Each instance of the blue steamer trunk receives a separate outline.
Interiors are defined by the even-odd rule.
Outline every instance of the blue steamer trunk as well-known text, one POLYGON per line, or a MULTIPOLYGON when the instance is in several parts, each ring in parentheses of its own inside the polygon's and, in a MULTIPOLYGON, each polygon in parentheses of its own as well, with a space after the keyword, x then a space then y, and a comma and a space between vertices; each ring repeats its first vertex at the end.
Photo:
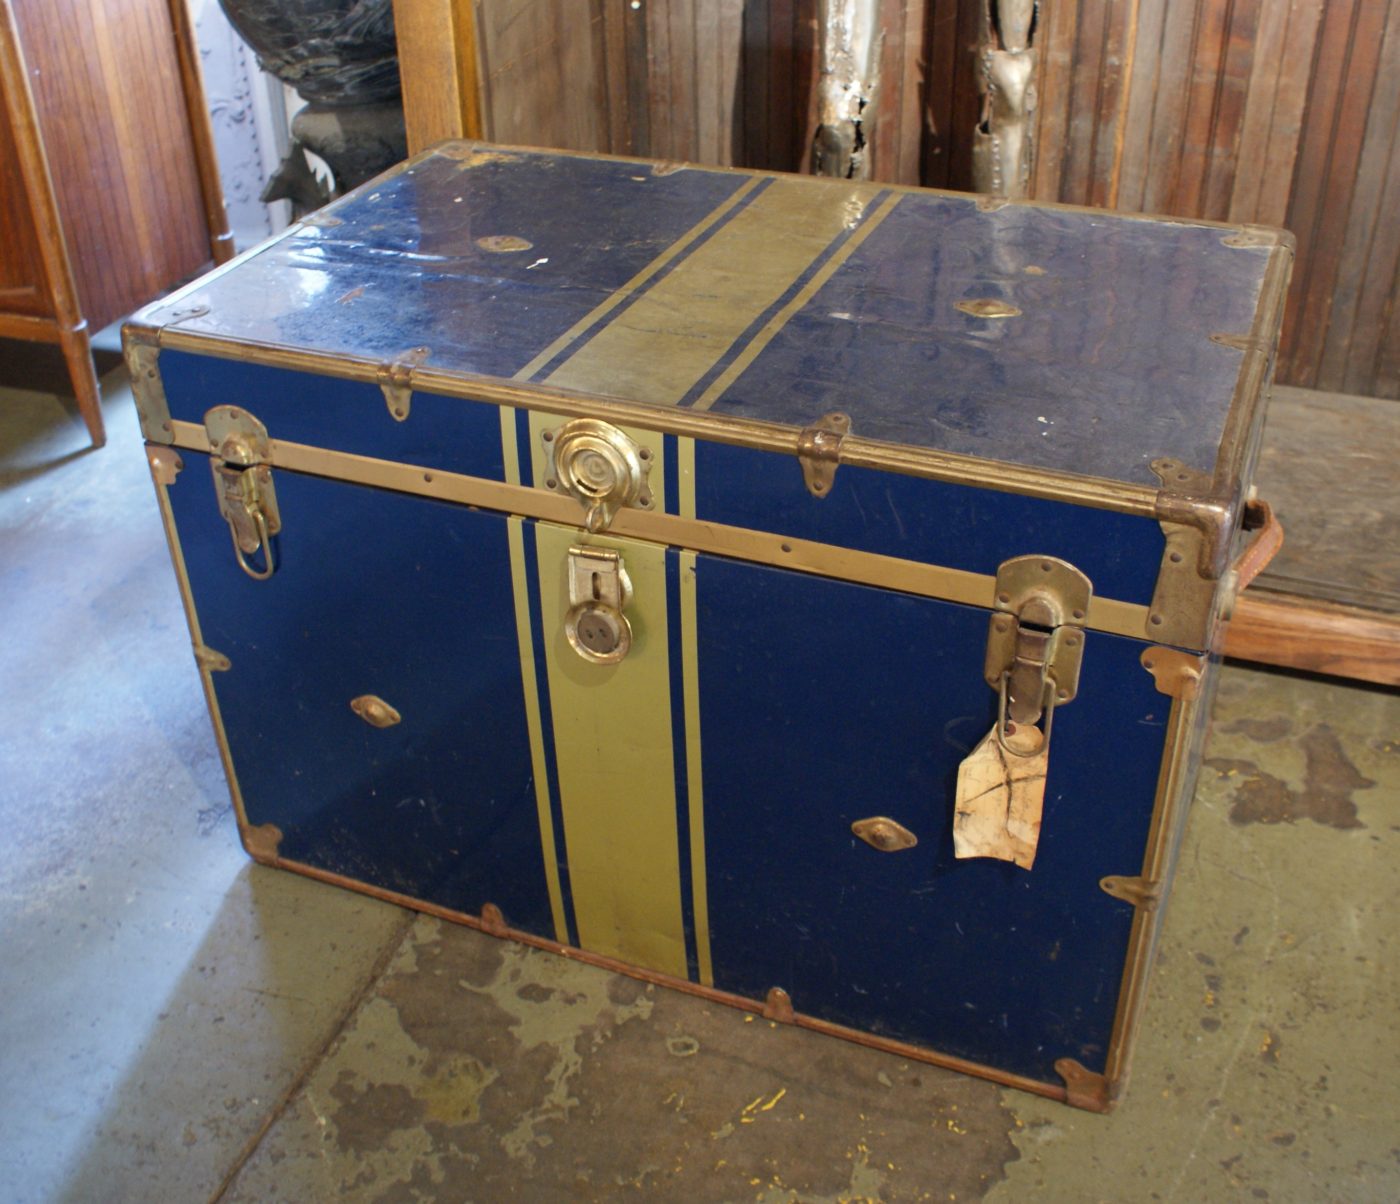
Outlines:
POLYGON ((449 143, 427 152, 142 314, 125 333, 154 479, 245 844, 261 860, 812 1027, 1103 1110, 1120 1090, 1194 773, 1223 622, 1276 534, 1248 489, 1291 253, 1285 236, 1255 228, 1153 220, 925 191, 449 143))

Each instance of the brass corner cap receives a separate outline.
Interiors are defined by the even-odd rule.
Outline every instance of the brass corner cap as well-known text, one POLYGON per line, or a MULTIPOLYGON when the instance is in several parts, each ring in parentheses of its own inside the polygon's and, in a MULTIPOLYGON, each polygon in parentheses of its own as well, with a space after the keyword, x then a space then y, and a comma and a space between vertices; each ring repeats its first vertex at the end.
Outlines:
POLYGON ((790 997, 786 991, 779 987, 773 987, 768 991, 762 1012, 763 1017, 771 1021, 790 1024, 795 1023, 795 1011, 790 997))
POLYGON ((1112 1109, 1114 1103, 1112 1085, 1106 1076, 1089 1070, 1073 1058, 1060 1058, 1054 1064, 1055 1071, 1066 1083, 1066 1102, 1071 1106, 1099 1113, 1106 1113, 1112 1109))
POLYGON ((243 845, 249 856, 259 863, 274 865, 278 863, 280 842, 283 838, 283 831, 274 824, 269 823, 257 826, 240 822, 240 837, 243 845))
POLYGON ((1198 697, 1208 657, 1161 646, 1153 646, 1144 649, 1140 656, 1141 665, 1153 676, 1156 687, 1160 693, 1176 699, 1192 700, 1198 697))

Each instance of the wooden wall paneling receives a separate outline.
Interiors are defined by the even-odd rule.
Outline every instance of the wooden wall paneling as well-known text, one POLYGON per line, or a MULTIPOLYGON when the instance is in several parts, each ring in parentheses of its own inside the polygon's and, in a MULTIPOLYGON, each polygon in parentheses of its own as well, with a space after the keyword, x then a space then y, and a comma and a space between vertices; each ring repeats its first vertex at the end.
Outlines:
POLYGON ((1087 202, 1092 205, 1110 208, 1117 206, 1126 131, 1127 106, 1136 50, 1136 30, 1141 0, 1122 0, 1109 5, 1105 20, 1101 75, 1097 99, 1093 158, 1087 202))
POLYGON ((675 158, 673 126, 676 115, 673 108, 671 82, 676 66, 671 49, 671 29, 666 6, 648 5, 646 49, 647 107, 650 133, 648 154, 657 159, 675 158))
POLYGON ((1209 141, 1209 150, 1205 158, 1205 171, 1196 212, 1211 220, 1228 220, 1236 176, 1247 94, 1252 75, 1263 0, 1233 0, 1224 29, 1209 141))
POLYGON ((1198 0, 1185 94, 1186 103, 1182 121, 1179 153, 1174 184, 1163 212, 1201 217, 1207 176, 1214 151, 1214 137, 1228 29, 1233 0, 1198 0))
POLYGON ((742 52, 743 0, 714 0, 695 6, 695 148, 693 157, 702 163, 727 165, 734 163, 736 145, 735 116, 742 52))
POLYGON ((1347 391, 1349 386, 1367 387, 1374 372, 1382 325, 1377 319, 1395 288, 1400 247, 1400 143, 1397 139, 1400 109, 1400 2, 1391 6, 1380 47, 1374 88, 1366 118, 1347 224, 1317 376, 1318 388, 1347 391))
POLYGON ((665 5, 653 5, 649 22, 649 68, 654 72, 652 92, 652 130, 665 130, 665 137, 653 135, 653 154, 659 158, 678 161, 699 160, 698 119, 699 98, 697 78, 698 59, 709 51, 708 42, 713 31, 707 22, 704 31, 697 27, 696 0, 669 0, 665 5))
POLYGON ((771 157, 769 120, 771 45, 770 29, 771 5, 765 0, 749 0, 744 9, 741 80, 742 136, 742 151, 738 160, 743 166, 766 166, 771 157))
POLYGON ((652 154, 648 35, 649 20, 646 8, 633 9, 629 0, 624 0, 623 16, 625 57, 623 63, 627 81, 627 136, 630 149, 629 153, 644 156, 652 154))
POLYGON ((482 117, 485 136, 502 143, 597 151, 608 143, 606 72, 592 24, 602 17, 601 5, 570 0, 476 0, 475 23, 481 74, 482 117))
POLYGON ((475 13, 473 0, 394 0, 393 7, 401 70, 402 91, 409 153, 415 154, 440 140, 485 137, 481 111, 475 13))
POLYGON ((1114 6, 1111 0, 1080 0, 1074 38, 1069 86, 1066 143, 1061 157, 1060 176, 1055 196, 1046 198, 1087 205, 1090 196, 1099 109, 1098 103, 1108 21, 1108 9, 1114 6))
POLYGON ((770 125, 768 148, 769 157, 764 166, 783 171, 801 171, 807 168, 810 151, 805 142, 805 113, 799 113, 800 106, 795 93, 797 78, 794 61, 797 45, 798 4, 793 0, 767 0, 770 10, 769 31, 770 45, 768 120, 770 125))
POLYGON ((923 182, 934 187, 948 187, 954 135, 952 116, 954 87, 961 47, 958 36, 960 6, 957 0, 926 0, 925 56, 927 60, 926 79, 925 124, 922 140, 921 157, 923 182))
POLYGON ((1161 50, 1168 0, 1140 0, 1136 13, 1131 68, 1126 73, 1126 100, 1123 111, 1122 140, 1118 151, 1114 206, 1129 211, 1141 211, 1144 206, 1156 102, 1160 81, 1161 50))
POLYGON ((1187 5, 1178 1, 1167 5, 1158 55, 1159 60, 1148 155, 1141 207, 1142 211, 1154 213, 1174 213, 1185 123, 1195 51, 1199 12, 1198 4, 1187 5))
POLYGON ((1378 0, 1332 0, 1324 10, 1318 52, 1305 116, 1303 143, 1296 165, 1287 225, 1297 236, 1301 279, 1292 291, 1284 325, 1282 363, 1288 383, 1315 387, 1349 216, 1367 113, 1374 90, 1387 5, 1378 0))
POLYGON ((921 99, 923 88, 923 23, 925 0, 880 0, 880 23, 883 33, 879 61, 878 120, 872 125, 871 158, 874 178, 880 181, 919 185, 922 132, 921 99))
POLYGON ((1081 6, 1078 0, 1060 0, 1042 10, 1041 23, 1036 32, 1038 60, 1038 114, 1034 146, 1035 157, 1030 192, 1035 199, 1055 201, 1063 197, 1062 181, 1069 152, 1076 48, 1081 6))
POLYGON ((1297 152, 1322 0, 1296 0, 1288 4, 1263 4, 1259 16, 1252 64, 1240 128, 1232 189, 1227 221, 1282 225, 1297 152))
POLYGON ((951 154, 948 167, 948 187, 965 190, 972 188, 972 151, 974 130, 981 117, 981 104, 978 82, 981 67, 976 54, 982 23, 982 0, 958 0, 957 47, 950 118, 951 126, 951 154))

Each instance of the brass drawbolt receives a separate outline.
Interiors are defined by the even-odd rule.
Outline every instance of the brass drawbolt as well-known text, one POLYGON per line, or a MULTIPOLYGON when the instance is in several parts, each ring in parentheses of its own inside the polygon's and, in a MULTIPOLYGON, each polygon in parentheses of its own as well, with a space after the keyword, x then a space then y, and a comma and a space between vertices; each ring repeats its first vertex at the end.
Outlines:
POLYGON ((1004 750, 1019 757, 1034 754, 1048 741, 1055 706, 1071 701, 1076 694, 1083 651, 1083 628, 1092 594, 1091 581, 1071 564, 1053 557, 1027 556, 1005 561, 998 570, 995 605, 999 612, 991 620, 984 673, 988 684, 999 693, 997 740, 1004 750), (1036 727, 1043 722, 1043 733, 1036 727))
POLYGON ((205 414, 205 427, 211 450, 211 466, 220 512, 229 526, 237 563, 243 572, 255 580, 267 580, 276 571, 271 539, 282 527, 270 467, 270 443, 265 427, 252 414, 233 406, 216 406, 205 414), (247 558, 261 551, 263 567, 258 569, 247 558))

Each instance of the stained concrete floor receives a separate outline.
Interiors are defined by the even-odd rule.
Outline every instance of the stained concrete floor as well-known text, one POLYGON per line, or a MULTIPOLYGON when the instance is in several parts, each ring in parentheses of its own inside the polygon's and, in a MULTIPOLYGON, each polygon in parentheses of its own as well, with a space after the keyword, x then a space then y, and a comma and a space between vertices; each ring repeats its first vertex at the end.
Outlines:
POLYGON ((104 377, 110 446, 90 454, 56 370, 0 344, 0 390, 0 919, 4 972, 0 1017, 0 1199, 19 1201, 445 1201, 650 1199, 684 1201, 1393 1201, 1400 1198, 1400 980, 1393 931, 1400 886, 1400 696, 1325 682, 1228 668, 1127 1098, 1106 1118, 761 1020, 487 937, 323 885, 249 864, 239 849, 120 368, 104 377))

